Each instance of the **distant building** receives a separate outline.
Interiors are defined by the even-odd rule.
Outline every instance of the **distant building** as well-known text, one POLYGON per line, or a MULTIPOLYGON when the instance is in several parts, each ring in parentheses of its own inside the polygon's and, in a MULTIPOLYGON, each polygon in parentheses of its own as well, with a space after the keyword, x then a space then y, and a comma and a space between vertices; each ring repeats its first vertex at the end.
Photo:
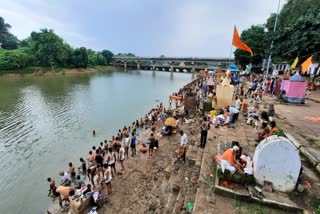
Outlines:
POLYGON ((273 75, 284 74, 284 72, 289 70, 290 68, 290 64, 289 66, 288 62, 277 62, 279 63, 274 63, 271 65, 272 71, 272 73, 273 75))

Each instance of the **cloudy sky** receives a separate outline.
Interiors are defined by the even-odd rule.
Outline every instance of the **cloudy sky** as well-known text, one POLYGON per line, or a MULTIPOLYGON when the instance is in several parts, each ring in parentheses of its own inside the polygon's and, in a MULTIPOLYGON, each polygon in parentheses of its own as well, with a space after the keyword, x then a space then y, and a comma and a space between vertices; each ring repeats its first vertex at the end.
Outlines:
MULTIPOLYGON (((187 56, 227 57, 230 55, 233 25, 237 26, 239 32, 255 24, 263 24, 271 13, 276 13, 278 0, 0 0, 0 14, 12 27, 11 31, 21 39, 28 37, 31 31, 37 31, 42 28, 51 28, 74 47, 84 46, 96 50, 109 49, 115 53, 122 52, 131 52, 140 56, 187 56)), ((282 6, 286 0, 281 0, 282 6)))

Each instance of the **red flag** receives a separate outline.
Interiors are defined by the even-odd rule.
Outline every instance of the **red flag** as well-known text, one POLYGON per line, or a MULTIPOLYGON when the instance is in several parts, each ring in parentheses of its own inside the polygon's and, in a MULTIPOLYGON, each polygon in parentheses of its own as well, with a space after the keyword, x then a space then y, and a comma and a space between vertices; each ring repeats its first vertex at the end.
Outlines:
POLYGON ((243 42, 241 40, 238 33, 236 26, 234 26, 234 30, 233 37, 232 45, 233 45, 238 48, 245 51, 249 52, 251 55, 252 57, 253 55, 253 53, 251 49, 243 42))

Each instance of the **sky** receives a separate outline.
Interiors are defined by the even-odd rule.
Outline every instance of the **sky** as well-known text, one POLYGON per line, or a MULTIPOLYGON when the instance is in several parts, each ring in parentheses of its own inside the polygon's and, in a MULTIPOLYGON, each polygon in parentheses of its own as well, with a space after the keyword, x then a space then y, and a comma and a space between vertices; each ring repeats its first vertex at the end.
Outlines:
MULTIPOLYGON (((180 57, 229 57, 231 52, 231 45, 234 25, 236 25, 239 33, 253 25, 265 23, 271 13, 276 13, 279 0, 89 0, 0 0, 0 14, 12 27, 11 32, 20 39, 28 37, 32 31, 38 31, 42 28, 52 29, 74 48, 83 46, 97 51, 108 49, 115 53, 133 53, 139 56, 151 56, 155 57, 160 55, 180 57)), ((282 7, 286 0, 281 0, 282 7)))

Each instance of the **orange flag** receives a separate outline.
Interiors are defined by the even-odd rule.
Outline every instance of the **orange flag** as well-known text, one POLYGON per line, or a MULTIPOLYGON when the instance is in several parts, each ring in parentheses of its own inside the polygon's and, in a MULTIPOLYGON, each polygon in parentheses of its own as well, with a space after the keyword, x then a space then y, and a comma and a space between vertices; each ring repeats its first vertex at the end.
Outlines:
POLYGON ((253 55, 253 53, 251 49, 243 42, 241 40, 238 33, 236 26, 234 26, 234 30, 233 37, 232 45, 233 45, 238 48, 245 51, 249 52, 251 55, 252 57, 253 55))
POLYGON ((311 64, 312 64, 312 59, 313 55, 311 56, 307 59, 301 64, 302 70, 303 73, 307 73, 306 72, 311 64))

